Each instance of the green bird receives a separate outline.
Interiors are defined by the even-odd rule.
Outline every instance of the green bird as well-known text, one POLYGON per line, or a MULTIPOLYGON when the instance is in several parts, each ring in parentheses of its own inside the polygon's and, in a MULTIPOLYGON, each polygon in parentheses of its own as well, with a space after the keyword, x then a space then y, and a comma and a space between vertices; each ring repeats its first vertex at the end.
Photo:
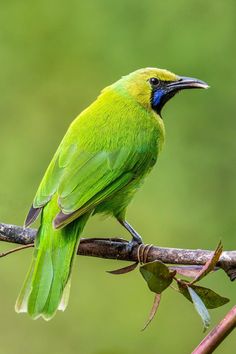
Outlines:
POLYGON ((33 259, 22 289, 18 297, 15 308, 17 312, 27 312, 34 320, 41 316, 46 320, 50 320, 55 314, 57 310, 65 310, 69 297, 71 278, 71 271, 81 234, 89 218, 96 213, 101 213, 114 216, 132 235, 132 242, 142 243, 141 237, 126 220, 125 216, 127 207, 146 176, 155 164, 164 142, 165 132, 161 112, 163 107, 168 100, 181 90, 208 87, 206 83, 197 79, 178 76, 168 71, 155 68, 144 68, 131 73, 103 90, 96 100, 73 121, 57 150, 40 184, 25 222, 26 227, 33 223, 41 212, 41 223, 36 238, 33 259))

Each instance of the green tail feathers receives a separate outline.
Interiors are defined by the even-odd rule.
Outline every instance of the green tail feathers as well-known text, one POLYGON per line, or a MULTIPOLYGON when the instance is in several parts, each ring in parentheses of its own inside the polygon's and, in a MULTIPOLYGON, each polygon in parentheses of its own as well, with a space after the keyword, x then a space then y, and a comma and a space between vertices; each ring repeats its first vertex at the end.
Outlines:
POLYGON ((55 230, 52 225, 53 218, 55 215, 55 205, 52 200, 44 209, 42 213, 42 222, 36 240, 33 260, 25 281, 15 305, 16 312, 27 312, 32 318, 36 319, 41 316, 46 320, 50 320, 55 314, 58 309, 64 311, 67 305, 69 296, 71 271, 74 257, 77 249, 79 238, 89 216, 87 213, 60 230, 55 230))

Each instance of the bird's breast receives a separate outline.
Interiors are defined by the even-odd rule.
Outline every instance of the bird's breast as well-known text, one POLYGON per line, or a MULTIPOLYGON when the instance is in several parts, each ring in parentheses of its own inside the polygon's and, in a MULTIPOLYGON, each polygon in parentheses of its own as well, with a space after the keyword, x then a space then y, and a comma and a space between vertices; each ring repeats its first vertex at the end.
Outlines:
POLYGON ((76 119, 72 125, 73 135, 78 142, 82 149, 88 150, 108 150, 106 151, 116 150, 122 147, 127 147, 132 150, 145 151, 151 151, 155 154, 161 150, 164 140, 164 127, 162 119, 154 112, 145 109, 131 99, 122 97, 114 93, 105 94, 101 96, 76 119))

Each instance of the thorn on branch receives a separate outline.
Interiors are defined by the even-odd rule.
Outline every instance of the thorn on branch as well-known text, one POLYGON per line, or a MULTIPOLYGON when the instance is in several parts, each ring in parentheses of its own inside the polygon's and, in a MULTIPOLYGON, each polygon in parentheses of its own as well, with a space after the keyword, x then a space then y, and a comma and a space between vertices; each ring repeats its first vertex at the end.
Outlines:
POLYGON ((0 253, 0 258, 4 257, 8 255, 22 250, 25 249, 32 247, 34 247, 34 243, 29 244, 25 245, 15 248, 14 248, 2 253, 0 253))

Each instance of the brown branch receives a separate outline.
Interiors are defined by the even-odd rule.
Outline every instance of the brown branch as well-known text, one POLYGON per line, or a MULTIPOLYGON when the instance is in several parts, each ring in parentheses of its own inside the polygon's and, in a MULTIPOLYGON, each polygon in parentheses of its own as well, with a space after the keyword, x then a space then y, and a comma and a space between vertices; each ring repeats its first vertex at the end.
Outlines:
MULTIPOLYGON (((105 239, 90 238, 86 239, 81 239, 77 254, 85 256, 90 256, 109 259, 114 259, 134 262, 138 261, 138 247, 136 246, 130 247, 130 245, 126 240, 115 238, 105 239)), ((204 265, 212 255, 213 252, 208 250, 201 250, 169 248, 153 246, 148 248, 148 254, 145 254, 145 261, 150 262, 158 259, 164 263, 170 264, 189 265, 204 265)), ((37 232, 36 229, 25 228, 13 225, 5 224, 0 224, 0 241, 15 243, 25 245, 33 243, 37 232)), ((221 256, 217 266, 225 270, 233 281, 236 277, 236 251, 224 251, 221 256)))
POLYGON ((10 254, 15 253, 22 250, 27 248, 34 247, 34 243, 30 243, 30 244, 23 245, 9 250, 5 252, 0 253, 0 258, 4 257, 10 254))
POLYGON ((220 323, 208 334, 198 346, 192 353, 193 354, 209 354, 213 352, 220 344, 236 327, 236 306, 234 306, 228 313, 220 323))

